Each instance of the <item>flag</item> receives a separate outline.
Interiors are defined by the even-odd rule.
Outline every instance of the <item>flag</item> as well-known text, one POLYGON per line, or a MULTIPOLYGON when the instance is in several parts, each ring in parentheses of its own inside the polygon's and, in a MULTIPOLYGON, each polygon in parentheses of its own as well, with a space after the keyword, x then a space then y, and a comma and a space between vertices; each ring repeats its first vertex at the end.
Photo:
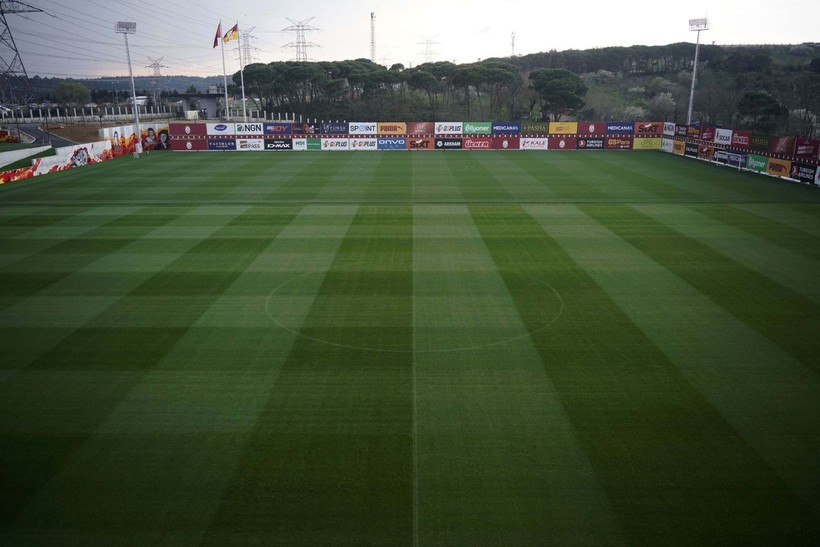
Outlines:
POLYGON ((221 20, 217 28, 215 37, 214 39, 213 48, 215 48, 219 45, 219 41, 221 34, 221 20))
POLYGON ((233 40, 238 40, 238 23, 226 32, 223 38, 223 43, 227 43, 233 40))

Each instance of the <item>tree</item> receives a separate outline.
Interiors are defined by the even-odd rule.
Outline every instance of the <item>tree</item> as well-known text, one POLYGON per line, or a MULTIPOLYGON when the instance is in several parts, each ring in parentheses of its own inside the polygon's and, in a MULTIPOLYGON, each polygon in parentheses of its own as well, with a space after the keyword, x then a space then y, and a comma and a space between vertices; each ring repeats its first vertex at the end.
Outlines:
POLYGON ((546 120, 547 114, 551 114, 554 120, 558 121, 562 115, 574 113, 584 106, 584 98, 588 89, 581 78, 577 75, 565 69, 540 69, 530 72, 530 78, 533 87, 540 96, 542 118, 546 120))
POLYGON ((87 87, 82 84, 75 82, 61 82, 58 86, 56 91, 57 99, 61 104, 70 105, 82 105, 91 101, 91 92, 87 87))
POLYGON ((741 115, 750 117, 752 121, 752 129, 764 132, 771 132, 779 121, 781 119, 788 115, 788 109, 766 91, 760 91, 756 90, 745 92, 738 102, 738 110, 741 115))
POLYGON ((408 85, 413 89, 421 90, 426 92, 429 100, 431 110, 435 113, 436 105, 433 96, 437 81, 433 74, 424 70, 415 70, 410 76, 408 80, 408 85))
POLYGON ((649 101, 649 109, 654 119, 661 120, 671 120, 675 111, 676 103, 671 92, 666 91, 659 93, 649 101))

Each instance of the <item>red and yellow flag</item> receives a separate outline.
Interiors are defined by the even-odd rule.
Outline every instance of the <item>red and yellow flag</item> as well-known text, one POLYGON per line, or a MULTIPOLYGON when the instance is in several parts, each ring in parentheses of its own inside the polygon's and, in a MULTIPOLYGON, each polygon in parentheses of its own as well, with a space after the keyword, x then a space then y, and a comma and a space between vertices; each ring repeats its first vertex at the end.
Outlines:
POLYGON ((223 43, 227 43, 233 40, 238 40, 238 23, 231 28, 231 29, 226 32, 223 38, 223 43))
POLYGON ((213 48, 215 48, 218 46, 220 37, 221 35, 221 20, 217 28, 216 33, 213 44, 213 48))

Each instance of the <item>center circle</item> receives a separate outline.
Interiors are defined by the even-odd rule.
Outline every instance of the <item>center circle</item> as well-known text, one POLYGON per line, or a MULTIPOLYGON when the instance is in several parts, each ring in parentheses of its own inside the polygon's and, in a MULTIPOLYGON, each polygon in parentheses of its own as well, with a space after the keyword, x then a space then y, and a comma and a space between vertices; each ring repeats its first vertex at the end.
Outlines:
POLYGON ((273 289, 266 299, 265 308, 268 315, 278 326, 306 339, 339 347, 366 351, 426 353, 480 350, 526 338, 546 329, 560 317, 564 309, 563 299, 556 289, 542 279, 513 270, 498 270, 447 272, 380 271, 372 264, 348 265, 339 270, 309 272, 295 276, 273 289))

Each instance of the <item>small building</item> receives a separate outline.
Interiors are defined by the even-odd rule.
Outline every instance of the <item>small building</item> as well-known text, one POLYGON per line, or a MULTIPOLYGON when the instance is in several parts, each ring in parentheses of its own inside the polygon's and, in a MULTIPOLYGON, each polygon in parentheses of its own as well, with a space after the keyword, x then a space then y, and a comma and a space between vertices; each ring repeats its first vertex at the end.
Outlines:
POLYGON ((220 93, 187 93, 179 95, 182 105, 181 112, 198 111, 200 119, 217 118, 224 117, 224 94, 220 93))

